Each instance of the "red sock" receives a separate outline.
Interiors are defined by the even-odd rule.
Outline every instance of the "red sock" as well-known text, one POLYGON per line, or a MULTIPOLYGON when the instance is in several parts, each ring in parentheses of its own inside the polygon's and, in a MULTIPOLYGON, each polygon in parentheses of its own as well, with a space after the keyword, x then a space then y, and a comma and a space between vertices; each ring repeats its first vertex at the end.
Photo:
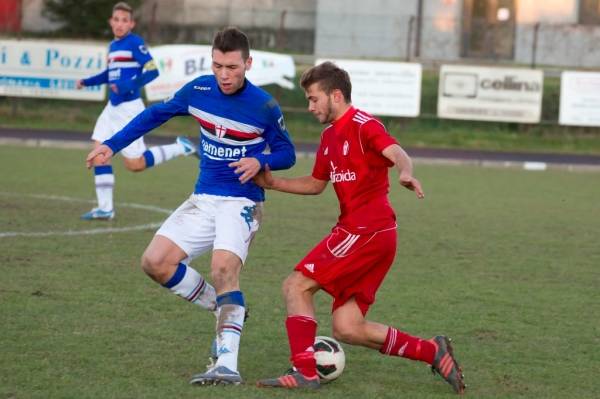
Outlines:
POLYGON ((291 355, 290 359, 293 365, 300 373, 309 378, 316 377, 316 361, 314 357, 314 351, 312 347, 316 336, 317 324, 314 318, 298 315, 288 316, 285 322, 290 346, 291 355))
POLYGON ((392 327, 389 327, 386 339, 380 350, 381 354, 386 354, 392 356, 399 356, 432 364, 435 356, 436 348, 432 342, 416 337, 407 334, 392 327))

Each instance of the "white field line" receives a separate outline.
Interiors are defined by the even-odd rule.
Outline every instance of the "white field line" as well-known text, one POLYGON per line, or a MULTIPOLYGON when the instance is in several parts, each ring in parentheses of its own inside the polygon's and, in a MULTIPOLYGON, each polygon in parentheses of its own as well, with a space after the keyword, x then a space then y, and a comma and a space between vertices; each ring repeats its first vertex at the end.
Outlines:
MULTIPOLYGON (((4 232, 0 231, 0 238, 11 237, 37 237, 60 236, 66 236, 89 235, 126 232, 136 231, 156 228, 160 226, 163 222, 155 222, 141 225, 118 227, 95 228, 91 229, 79 230, 53 231, 31 232, 4 232)), ((42 200, 59 201, 75 203, 94 203, 97 201, 63 196, 46 195, 40 194, 29 194, 5 192, 0 192, 0 196, 19 197, 28 197, 42 200)), ((147 205, 132 203, 118 203, 117 206, 146 210, 169 215, 173 211, 168 209, 147 205)))

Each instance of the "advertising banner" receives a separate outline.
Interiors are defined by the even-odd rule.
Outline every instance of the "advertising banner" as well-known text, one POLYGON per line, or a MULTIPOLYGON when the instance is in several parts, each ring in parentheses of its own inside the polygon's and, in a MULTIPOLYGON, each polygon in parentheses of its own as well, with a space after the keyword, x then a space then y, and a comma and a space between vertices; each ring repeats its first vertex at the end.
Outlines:
POLYGON ((541 118, 541 112, 543 85, 543 72, 536 70, 509 68, 501 68, 449 65, 443 65, 440 70, 438 96, 438 116, 442 118, 489 121, 531 123, 538 123, 541 118))
MULTIPOLYGON (((357 107, 375 115, 385 116, 414 117, 420 115, 421 88, 422 68, 420 64, 413 63, 388 62, 336 59, 327 59, 347 71, 350 76, 352 85, 352 103, 357 107)), ((316 65, 328 60, 318 59, 316 65)))
MULTIPOLYGON (((147 100, 152 101, 158 101, 169 97, 185 84, 191 80, 201 75, 212 74, 211 65, 212 61, 211 52, 211 46, 205 45, 164 45, 150 48, 150 52, 158 66, 160 73, 159 77, 145 86, 147 100)), ((254 84, 260 86, 274 84, 291 90, 294 86, 293 81, 295 74, 295 66, 292 56, 260 51, 250 51, 253 59, 252 67, 246 76, 254 84)))
POLYGON ((559 112, 559 124, 563 125, 584 126, 600 126, 600 73, 594 72, 586 72, 564 71, 561 75, 560 107, 559 112))
POLYGON ((0 95, 6 96, 54 98, 98 101, 104 100, 105 86, 87 87, 80 90, 76 90, 76 81, 99 73, 106 69, 107 47, 99 44, 24 40, 0 40, 0 95))

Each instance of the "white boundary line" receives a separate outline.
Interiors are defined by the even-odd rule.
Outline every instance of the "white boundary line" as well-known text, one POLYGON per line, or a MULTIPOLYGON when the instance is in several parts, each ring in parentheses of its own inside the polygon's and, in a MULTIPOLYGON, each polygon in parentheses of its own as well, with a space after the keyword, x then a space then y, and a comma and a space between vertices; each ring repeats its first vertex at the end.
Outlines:
MULTIPOLYGON (((80 230, 55 231, 37 232, 4 232, 0 231, 0 238, 13 237, 37 237, 60 236, 92 235, 99 234, 127 232, 157 228, 163 223, 161 222, 132 226, 99 228, 80 230)), ((48 195, 19 193, 4 192, 0 191, 0 196, 17 197, 25 197, 46 200, 59 201, 77 203, 95 203, 95 200, 90 200, 72 197, 48 195)), ((118 203, 117 206, 146 210, 169 215, 173 211, 168 209, 153 206, 133 203, 118 203)))

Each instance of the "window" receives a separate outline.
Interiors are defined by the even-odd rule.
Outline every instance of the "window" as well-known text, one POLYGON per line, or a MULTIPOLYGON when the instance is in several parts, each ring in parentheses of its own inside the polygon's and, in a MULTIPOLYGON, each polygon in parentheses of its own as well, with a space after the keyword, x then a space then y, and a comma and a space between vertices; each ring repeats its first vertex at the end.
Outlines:
POLYGON ((579 15, 579 23, 586 25, 600 25, 600 0, 580 0, 579 15))

